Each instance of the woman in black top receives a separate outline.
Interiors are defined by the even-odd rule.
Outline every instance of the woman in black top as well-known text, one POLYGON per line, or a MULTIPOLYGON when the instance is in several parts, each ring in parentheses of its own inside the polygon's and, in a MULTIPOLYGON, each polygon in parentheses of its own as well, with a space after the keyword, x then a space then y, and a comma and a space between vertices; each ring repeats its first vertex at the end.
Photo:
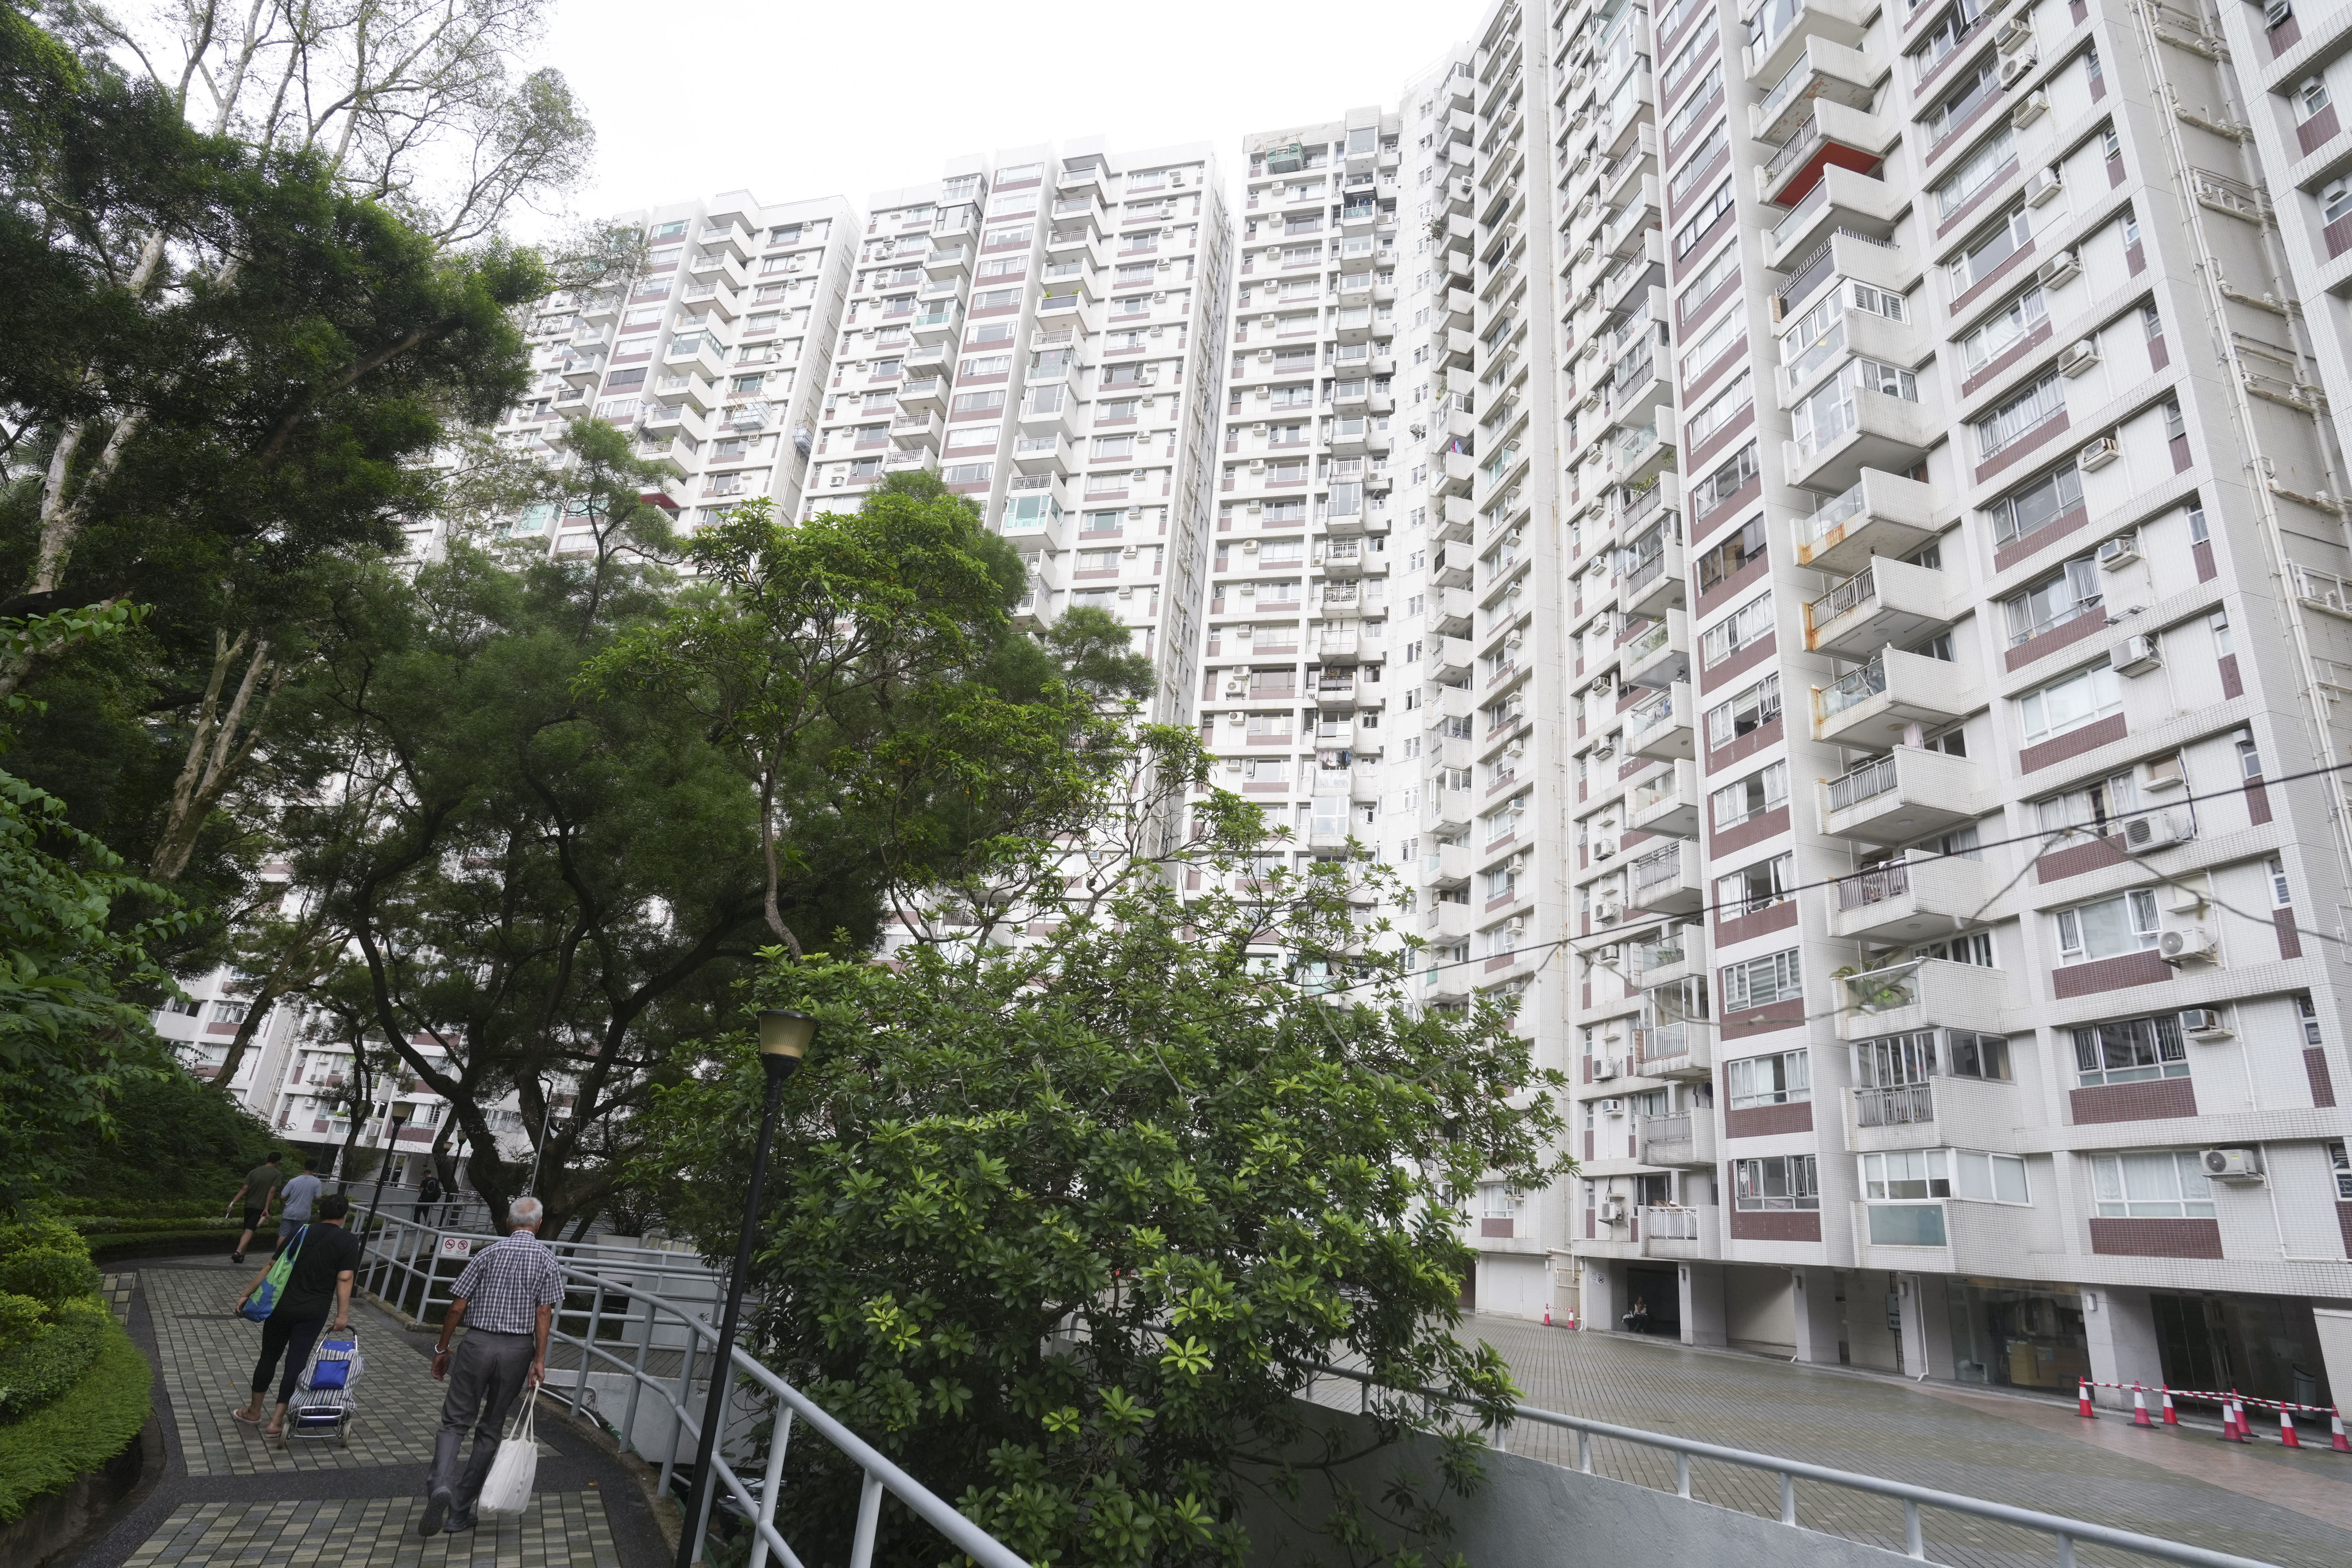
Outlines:
MULTIPOLYGON (((248 1426, 257 1424, 272 1373, 283 1356, 284 1365, 275 1413, 263 1436, 275 1438, 282 1434, 290 1399, 331 1307, 337 1333, 349 1329, 351 1294, 362 1247, 342 1226, 351 1207, 348 1197, 334 1194, 318 1199, 312 1221, 286 1244, 295 1258, 285 1289, 264 1321, 261 1351, 253 1373, 250 1405, 232 1410, 235 1419, 248 1426)), ((238 1298, 239 1309, 267 1275, 267 1268, 254 1277, 238 1298)))

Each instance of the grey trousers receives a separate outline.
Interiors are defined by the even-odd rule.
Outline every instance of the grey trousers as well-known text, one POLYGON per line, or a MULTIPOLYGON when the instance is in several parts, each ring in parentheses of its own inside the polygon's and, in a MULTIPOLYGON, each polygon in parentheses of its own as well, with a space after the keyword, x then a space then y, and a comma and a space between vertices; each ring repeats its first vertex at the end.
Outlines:
POLYGON ((470 1514, 491 1468, 517 1397, 523 1392, 535 1352, 535 1337, 468 1331, 454 1350, 432 1468, 427 1480, 427 1496, 446 1489, 453 1494, 455 1511, 470 1514), (458 1459, 461 1442, 469 1425, 475 1429, 473 1448, 460 1474, 458 1459))

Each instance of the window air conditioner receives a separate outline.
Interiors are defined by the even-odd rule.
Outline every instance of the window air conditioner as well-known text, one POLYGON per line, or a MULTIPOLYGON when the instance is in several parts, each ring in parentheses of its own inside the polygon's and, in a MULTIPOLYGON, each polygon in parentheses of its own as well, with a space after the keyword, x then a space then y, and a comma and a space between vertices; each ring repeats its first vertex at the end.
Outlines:
POLYGON ((2064 283, 2079 274, 2082 268, 2078 251, 2071 248, 2059 253, 2042 264, 2036 270, 2037 280, 2047 286, 2055 286, 2064 283))
POLYGON ((1507 923, 1507 928, 1514 934, 1523 934, 1526 929, 1526 921, 1524 916, 1513 916, 1507 923))
POLYGON ((2033 35, 2030 16, 2020 15, 2010 18, 2001 23, 1996 33, 1996 46, 2005 53, 2012 52, 2031 42, 2033 35))
POLYGON ((1622 906, 1612 903, 1597 905, 1593 911, 1593 918, 1604 926, 1617 924, 1621 921, 1622 913, 1622 906))
POLYGON ((2192 1039, 2210 1041, 2231 1038, 2231 1034, 2225 1013, 2218 1008, 2200 1008, 2183 1009, 2179 1016, 2180 1026, 2184 1035, 2192 1039))
POLYGON ((2263 1178, 2263 1172, 2258 1150, 2250 1148, 2214 1148, 2202 1151, 2199 1159, 2208 1179, 2228 1182, 2261 1182, 2263 1178))
POLYGON ((2187 781, 2181 757, 2178 752, 2143 760, 2138 766, 2138 784, 2143 790, 2167 790, 2184 786, 2187 781))
POLYGON ((2116 653, 2115 668, 2122 674, 2140 674, 2161 668, 2163 662, 2159 647, 2154 636, 2136 635, 2126 638, 2116 653))
POLYGON ((2159 939, 2158 952, 2163 961, 2175 964, 2201 961, 2210 962, 2218 955, 2218 943, 2210 932, 2200 927, 2187 927, 2165 931, 2159 939))
POLYGON ((1257 422, 1252 427, 1252 434, 1261 437, 1267 435, 1269 427, 1265 422, 1257 422))
POLYGON ((1591 1080, 1599 1083, 1614 1079, 1617 1075, 1617 1066, 1614 1060, 1607 1058, 1595 1058, 1591 1063, 1591 1080))
POLYGON ((1253 539, 1244 541, 1241 547, 1244 554, 1254 554, 1258 552, 1260 545, 1260 541, 1253 539))
POLYGON ((2051 165, 2036 171, 2028 181, 2025 195, 2029 204, 2036 205, 2045 205, 2063 192, 2063 177, 2057 165, 2051 165))
MULTIPOLYGON (((1616 1116, 1623 1114, 1624 1103, 1622 1099, 1612 1098, 1599 1100, 1596 1107, 1601 1115, 1616 1116)), ((1611 1201, 1622 1203, 1622 1199, 1613 1199, 1611 1201)))
POLYGON ((2121 456, 2118 444, 2113 434, 2095 438, 2082 448, 2079 458, 2080 467, 2086 470, 2095 470, 2113 463, 2121 456))
POLYGON ((2071 378, 2086 373, 2099 363, 2101 356, 2095 341, 2086 338, 2071 345, 2059 355, 2057 363, 2061 372, 2071 378))
MULTIPOLYGON (((1627 1215, 1627 1200, 1621 1194, 1612 1194, 1602 1199, 1599 1208, 1599 1213, 1603 1223, 1612 1226, 1625 1223, 1627 1215)), ((1604 1106, 1615 1105, 1620 1102, 1603 1101, 1604 1106)))
POLYGON ((1594 845, 1593 857, 1596 860, 1607 859, 1613 857, 1617 851, 1617 843, 1612 840, 1602 840, 1594 845))
POLYGON ((1122 546, 1121 553, 1122 559, 1133 559, 1137 556, 1138 547, 1132 543, 1122 546))
POLYGON ((2195 820, 2189 813, 2168 811, 2133 818, 2126 823, 2124 835, 2127 852, 2139 852, 2178 845, 2195 837, 2195 820))
POLYGON ((2030 53, 2020 53, 2008 56, 2001 60, 1999 75, 2000 83, 2004 89, 2012 87, 2031 74, 2038 62, 2035 56, 2030 53))
POLYGON ((2011 122, 2013 127, 2021 128, 2048 112, 2050 106, 2047 92, 2036 91, 2022 100, 2012 112, 2011 122))
POLYGON ((2116 570, 2141 560, 2139 538, 2136 531, 2101 542, 2097 549, 2097 563, 2104 570, 2116 570))

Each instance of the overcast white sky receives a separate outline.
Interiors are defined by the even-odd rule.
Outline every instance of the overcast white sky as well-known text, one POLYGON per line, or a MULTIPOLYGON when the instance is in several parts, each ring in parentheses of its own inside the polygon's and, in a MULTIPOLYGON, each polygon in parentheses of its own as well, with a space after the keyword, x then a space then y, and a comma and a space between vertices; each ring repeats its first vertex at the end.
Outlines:
POLYGON ((1404 82, 1476 24, 1480 5, 1360 0, 1347 4, 1270 5, 1244 0, 1181 0, 1176 4, 1053 7, 1005 3, 726 3, 700 0, 560 0, 541 61, 563 71, 593 118, 600 140, 595 174, 570 201, 583 216, 742 188, 771 203, 843 194, 862 208, 870 192, 935 179, 949 156, 1101 133, 1114 152, 1202 140, 1213 145, 1228 183, 1245 132, 1338 117, 1349 107, 1391 100, 1404 82))

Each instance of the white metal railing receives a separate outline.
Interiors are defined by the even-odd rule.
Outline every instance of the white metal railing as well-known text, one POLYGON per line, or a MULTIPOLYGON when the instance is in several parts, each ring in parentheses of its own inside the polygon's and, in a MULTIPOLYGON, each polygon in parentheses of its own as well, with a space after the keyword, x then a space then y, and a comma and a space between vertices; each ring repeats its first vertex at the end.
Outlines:
MULTIPOLYGON (((1489 1425, 1488 1436, 1499 1452, 1507 1448, 1508 1428, 1522 1422, 1575 1433, 1578 1471, 1594 1475, 1593 1438, 1614 1440, 1674 1455, 1676 1497, 1692 1500, 1692 1460, 1698 1459, 1774 1475, 1779 1480, 1779 1524, 1804 1530, 1799 1520, 1796 1482, 1802 1480, 1900 1501, 1906 1556, 1927 1562, 1922 1510, 1932 1509, 2021 1528, 2053 1541, 2058 1568, 2075 1568, 2077 1543, 2104 1546, 2190 1568, 2278 1568, 2273 1563, 2097 1523, 1891 1479, 1520 1405, 1513 1407, 1507 1420, 1489 1425)), ((1359 1384, 1361 1411, 1370 1412, 1374 1388, 1401 1397, 1483 1411, 1492 1408, 1457 1393, 1423 1386, 1398 1389, 1381 1384, 1365 1371, 1326 1365, 1312 1369, 1317 1379, 1328 1375, 1359 1384)))
MULTIPOLYGON (((629 1395, 617 1432, 628 1446, 643 1396, 650 1392, 669 1415, 668 1442, 660 1461, 660 1489, 667 1494, 682 1454, 689 1464, 700 1438, 701 1401, 694 1396, 698 1361, 707 1387, 718 1334, 709 1314, 638 1282, 649 1271, 666 1287, 672 1276, 696 1279, 711 1291, 702 1305, 715 1307, 720 1280, 693 1252, 554 1241, 568 1289, 550 1339, 576 1352, 577 1367, 551 1368, 540 1393, 565 1399, 572 1412, 595 1403, 588 1383, 592 1364, 629 1378, 629 1395), (679 1341, 677 1374, 646 1369, 657 1337, 679 1341), (607 1276, 623 1269, 632 1277, 625 1282, 607 1276)), ((730 1409, 741 1399, 766 1403, 772 1416, 762 1474, 747 1481, 720 1448, 713 1453, 711 1497, 730 1496, 753 1531, 748 1568, 763 1568, 772 1554, 789 1568, 801 1568, 801 1561, 775 1527, 774 1512, 794 1426, 805 1426, 858 1468, 863 1477, 849 1568, 872 1568, 885 1495, 891 1496, 982 1568, 1029 1568, 1026 1561, 933 1493, 739 1345, 732 1348, 728 1394, 721 1406, 720 1431, 727 1432, 730 1409)), ((383 1216, 362 1272, 366 1289, 421 1321, 432 1306, 447 1307, 446 1290, 475 1247, 498 1240, 494 1234, 456 1234, 383 1216)), ((698 1535, 708 1528, 707 1515, 685 1524, 698 1535)))
POLYGON ((1839 879, 1835 882, 1838 908, 1843 911, 1864 908, 1905 896, 1909 890, 1907 862, 1899 860, 1839 879))
MULTIPOLYGON (((1700 1216, 1696 1209, 1679 1205, 1643 1205, 1641 1236, 1651 1241, 1696 1241, 1699 1239, 1700 1216)), ((1668 1142, 1676 1141, 1669 1135, 1653 1134, 1654 1141, 1668 1142)), ((1689 1135, 1686 1131, 1679 1141, 1689 1142, 1689 1135)))
POLYGON ((1828 783, 1832 811, 1841 811, 1896 787, 1897 778, 1895 758, 1891 754, 1864 763, 1828 783))
POLYGON ((1936 1121, 1931 1085, 1924 1083, 1878 1088, 1856 1088, 1853 1091, 1857 1125, 1866 1127, 1922 1124, 1936 1121))

